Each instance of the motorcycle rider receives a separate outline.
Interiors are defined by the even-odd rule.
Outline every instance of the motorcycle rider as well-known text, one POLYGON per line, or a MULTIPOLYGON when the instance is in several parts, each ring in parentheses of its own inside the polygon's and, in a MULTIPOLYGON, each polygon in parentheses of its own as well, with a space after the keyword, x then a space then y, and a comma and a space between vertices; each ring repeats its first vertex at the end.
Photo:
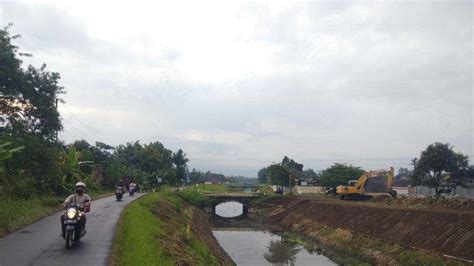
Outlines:
POLYGON ((115 193, 118 198, 118 195, 116 194, 121 193, 123 196, 124 192, 124 188, 123 181, 121 180, 119 180, 115 188, 115 193))
MULTIPOLYGON (((85 212, 89 212, 90 210, 90 205, 91 197, 87 194, 84 193, 86 188, 86 184, 82 182, 77 182, 75 186, 75 193, 71 195, 66 198, 63 204, 66 209, 71 203, 82 204, 84 207, 84 211, 81 211, 80 215, 82 216, 80 222, 81 220, 81 235, 84 235, 86 232, 85 227, 86 223, 86 219, 85 212)), ((62 235, 64 239, 65 234, 64 219, 65 219, 64 215, 64 213, 61 217, 62 235)))
POLYGON ((129 196, 133 196, 135 191, 136 191, 136 185, 134 181, 132 180, 134 179, 132 179, 129 185, 129 196))

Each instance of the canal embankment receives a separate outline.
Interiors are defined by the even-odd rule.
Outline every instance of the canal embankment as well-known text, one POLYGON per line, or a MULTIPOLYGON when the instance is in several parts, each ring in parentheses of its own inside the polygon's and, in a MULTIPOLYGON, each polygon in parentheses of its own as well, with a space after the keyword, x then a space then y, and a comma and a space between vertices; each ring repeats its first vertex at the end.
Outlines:
POLYGON ((272 197, 259 202, 259 215, 265 223, 280 231, 296 233, 309 239, 320 242, 322 246, 327 247, 328 255, 338 261, 338 254, 342 254, 378 265, 395 264, 407 265, 422 264, 457 264, 470 263, 474 258, 474 213, 469 210, 440 210, 397 208, 340 202, 321 199, 313 199, 302 197, 290 196, 286 197, 272 197))
POLYGON ((207 214, 198 208, 184 200, 176 193, 163 189, 162 191, 146 195, 130 204, 123 213, 117 226, 112 251, 108 265, 236 265, 218 243, 209 227, 207 214))

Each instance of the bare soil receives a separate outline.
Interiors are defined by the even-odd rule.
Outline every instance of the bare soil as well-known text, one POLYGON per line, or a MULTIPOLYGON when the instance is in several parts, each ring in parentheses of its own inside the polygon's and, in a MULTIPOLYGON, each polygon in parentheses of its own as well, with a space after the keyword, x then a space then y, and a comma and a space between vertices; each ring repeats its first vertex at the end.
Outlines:
POLYGON ((418 208, 412 208, 402 202, 396 202, 389 205, 370 202, 347 202, 336 199, 303 197, 292 196, 294 197, 277 197, 268 199, 261 202, 262 206, 266 206, 269 211, 265 221, 306 235, 312 235, 310 223, 318 223, 337 228, 343 228, 357 234, 399 245, 430 251, 442 255, 448 255, 469 260, 474 260, 474 209, 471 201, 451 202, 438 202, 431 207, 427 207, 423 204, 418 208))

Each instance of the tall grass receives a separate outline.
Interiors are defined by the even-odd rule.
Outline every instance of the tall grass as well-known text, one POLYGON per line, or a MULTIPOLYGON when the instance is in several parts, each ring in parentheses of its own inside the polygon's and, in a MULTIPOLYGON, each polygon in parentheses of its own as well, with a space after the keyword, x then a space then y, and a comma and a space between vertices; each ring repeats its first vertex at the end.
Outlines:
POLYGON ((0 199, 0 237, 10 232, 23 227, 37 220, 42 217, 46 216, 60 210, 59 197, 44 196, 42 197, 32 198, 27 200, 23 199, 5 198, 0 199))

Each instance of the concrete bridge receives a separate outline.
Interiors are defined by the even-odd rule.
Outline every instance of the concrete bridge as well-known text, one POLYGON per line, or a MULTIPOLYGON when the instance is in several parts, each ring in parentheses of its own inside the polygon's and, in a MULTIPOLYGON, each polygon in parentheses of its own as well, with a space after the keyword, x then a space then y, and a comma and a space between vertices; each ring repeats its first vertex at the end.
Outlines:
POLYGON ((248 212, 250 202, 255 199, 261 196, 261 194, 255 193, 206 193, 206 195, 212 199, 212 203, 211 205, 212 211, 215 215, 216 207, 216 206, 222 203, 229 202, 238 202, 242 204, 243 206, 243 211, 242 215, 246 215, 248 212))

